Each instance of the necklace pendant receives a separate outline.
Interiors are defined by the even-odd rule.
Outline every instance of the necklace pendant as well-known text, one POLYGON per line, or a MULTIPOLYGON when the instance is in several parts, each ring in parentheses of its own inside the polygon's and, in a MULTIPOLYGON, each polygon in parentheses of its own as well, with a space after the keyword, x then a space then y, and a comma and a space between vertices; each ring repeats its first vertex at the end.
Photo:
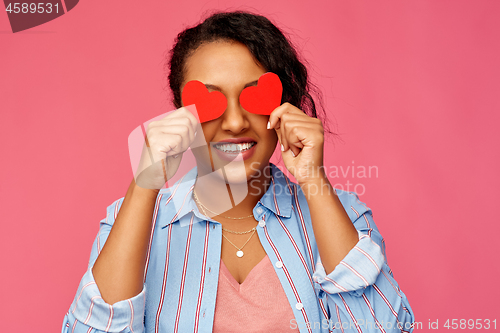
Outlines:
POLYGON ((241 258, 244 254, 243 251, 240 250, 236 252, 236 255, 241 258))

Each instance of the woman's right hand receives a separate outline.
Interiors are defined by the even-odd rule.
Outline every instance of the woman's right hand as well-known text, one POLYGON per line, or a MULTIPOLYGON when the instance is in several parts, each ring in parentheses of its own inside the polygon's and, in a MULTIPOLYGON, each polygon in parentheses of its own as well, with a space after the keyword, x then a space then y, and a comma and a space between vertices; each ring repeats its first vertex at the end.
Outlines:
MULTIPOLYGON (((146 139, 144 144, 138 169, 134 174, 135 180, 137 185, 143 188, 153 189, 157 190, 161 189, 166 182, 174 176, 180 164, 183 154, 193 142, 196 138, 197 131, 201 131, 201 126, 195 117, 184 106, 170 113, 160 120, 150 122, 147 127, 146 132, 146 139)), ((203 138, 202 132, 198 137, 203 138)))

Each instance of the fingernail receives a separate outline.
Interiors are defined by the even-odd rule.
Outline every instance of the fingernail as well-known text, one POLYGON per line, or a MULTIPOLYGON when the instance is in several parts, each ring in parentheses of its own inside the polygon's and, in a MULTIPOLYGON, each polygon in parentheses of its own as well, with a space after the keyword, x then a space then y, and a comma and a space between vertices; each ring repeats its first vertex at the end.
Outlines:
POLYGON ((293 157, 295 157, 296 156, 291 149, 290 151, 293 157))
POLYGON ((284 147, 282 143, 281 146, 281 151, 284 151, 284 147))
POLYGON ((270 129, 270 125, 271 127, 269 120, 267 124, 267 129, 270 129))

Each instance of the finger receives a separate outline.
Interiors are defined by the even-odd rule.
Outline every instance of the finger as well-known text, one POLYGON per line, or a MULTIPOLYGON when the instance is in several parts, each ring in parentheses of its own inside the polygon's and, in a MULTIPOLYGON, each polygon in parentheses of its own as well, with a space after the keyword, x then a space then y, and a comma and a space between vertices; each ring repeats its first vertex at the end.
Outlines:
POLYGON ((301 142, 297 136, 292 136, 292 137, 288 139, 289 149, 289 150, 295 158, 301 151, 304 146, 301 142))
POLYGON ((280 144, 280 149, 282 152, 285 151, 285 147, 284 149, 286 143, 283 142, 284 138, 283 133, 281 129, 281 122, 279 119, 276 125, 275 125, 274 129, 278 137, 278 140, 280 144))
POLYGON ((277 131, 280 142, 282 146, 281 150, 284 153, 290 152, 294 157, 298 155, 303 147, 304 147, 298 138, 293 136, 290 136, 289 133, 283 132, 280 130, 281 131, 277 131))
POLYGON ((196 130, 186 118, 174 118, 169 121, 168 124, 159 125, 155 123, 152 127, 148 126, 147 135, 148 137, 152 137, 157 133, 172 133, 181 134, 190 144, 194 140, 195 136, 196 130))
POLYGON ((197 119, 186 107, 183 107, 175 111, 175 116, 184 117, 185 117, 190 120, 192 126, 195 127, 199 123, 197 119))
POLYGON ((305 115, 301 110, 294 106, 288 103, 284 103, 278 107, 270 114, 269 121, 269 128, 275 128, 276 125, 283 115, 288 113, 300 115, 305 115))
MULTIPOLYGON (((275 130, 278 138, 278 142, 280 145, 280 147, 282 146, 282 145, 281 141, 282 143, 281 132, 279 130, 275 130)), ((283 151, 282 149, 280 148, 281 150, 283 151)))
POLYGON ((172 117, 172 118, 176 117, 187 118, 191 121, 194 126, 198 121, 191 111, 186 107, 182 107, 168 114, 167 117, 172 117))
POLYGON ((167 126, 161 127, 157 129, 160 133, 164 133, 166 134, 170 133, 174 134, 178 134, 182 135, 183 139, 188 143, 188 145, 194 141, 195 137, 195 130, 193 127, 184 125, 185 124, 172 124, 167 126))
POLYGON ((193 123, 191 118, 184 116, 174 116, 170 115, 160 120, 149 122, 147 129, 152 129, 152 128, 168 126, 173 125, 182 125, 187 126, 194 129, 196 128, 197 123, 193 123))
POLYGON ((284 137, 282 131, 278 128, 279 129, 275 129, 276 133, 278 137, 278 140, 280 145, 280 149, 283 153, 285 150, 285 146, 286 142, 284 142, 284 137))
POLYGON ((185 108, 180 108, 170 113, 165 117, 159 120, 150 122, 148 125, 148 130, 149 128, 160 127, 165 126, 173 124, 183 124, 189 126, 195 130, 199 124, 197 120, 192 113, 185 108))
MULTIPOLYGON (((313 118, 310 117, 297 108, 287 103, 285 103, 282 107, 275 109, 272 121, 268 126, 277 129, 281 132, 281 136, 282 150, 286 152, 290 147, 287 133, 292 127, 288 124, 292 122, 297 123, 304 123, 313 122, 313 118)), ((294 148, 294 154, 299 152, 294 148)))
MULTIPOLYGON (((279 127, 282 135, 283 144, 284 148, 283 151, 287 151, 289 148, 289 138, 290 140, 289 134, 292 129, 296 126, 307 126, 307 124, 311 122, 310 117, 302 113, 301 114, 291 113, 285 113, 281 115, 279 127)), ((293 152, 296 153, 296 151, 293 152)))
POLYGON ((300 152, 317 133, 317 129, 311 126, 311 123, 303 122, 288 122, 285 127, 286 127, 285 134, 288 147, 293 153, 296 157, 300 152))
POLYGON ((183 140, 182 135, 173 133, 160 133, 149 139, 150 148, 154 163, 167 157, 179 154, 184 152, 189 146, 185 144, 186 140, 183 140))
POLYGON ((281 141, 280 141, 282 146, 281 149, 284 152, 288 150, 288 145, 287 134, 285 129, 284 122, 281 122, 280 128, 277 131, 280 133, 281 141))

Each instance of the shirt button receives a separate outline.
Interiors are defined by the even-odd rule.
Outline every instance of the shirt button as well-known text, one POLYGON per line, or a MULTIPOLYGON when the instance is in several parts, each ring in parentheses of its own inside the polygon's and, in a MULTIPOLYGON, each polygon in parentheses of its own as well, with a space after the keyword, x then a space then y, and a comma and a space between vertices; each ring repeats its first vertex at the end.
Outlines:
POLYGON ((258 214, 261 214, 263 211, 264 210, 260 207, 259 206, 256 210, 258 214))
POLYGON ((277 261, 275 264, 276 267, 278 268, 282 268, 283 266, 283 265, 282 261, 277 261))
POLYGON ((267 223, 263 220, 260 220, 258 224, 260 227, 264 227, 266 224, 267 223))
POLYGON ((301 303, 296 303, 295 307, 296 307, 297 310, 302 310, 303 308, 303 304, 301 303))

